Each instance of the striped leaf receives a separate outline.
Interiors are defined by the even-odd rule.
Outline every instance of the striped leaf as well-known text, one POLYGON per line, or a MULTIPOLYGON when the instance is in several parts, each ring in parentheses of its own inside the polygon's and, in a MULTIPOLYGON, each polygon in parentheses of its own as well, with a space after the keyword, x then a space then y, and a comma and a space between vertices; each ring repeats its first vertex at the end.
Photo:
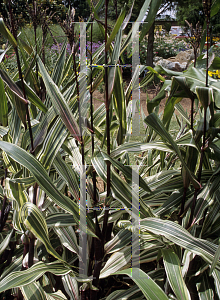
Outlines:
POLYGON ((11 43, 14 48, 17 47, 17 42, 11 33, 6 26, 4 22, 3 18, 0 18, 0 33, 11 43))
POLYGON ((0 136, 2 137, 8 133, 9 128, 6 128, 2 126, 0 126, 0 136))
POLYGON ((77 242, 77 238, 75 233, 72 227, 70 226, 66 227, 54 227, 54 230, 58 236, 60 240, 62 245, 71 251, 77 254, 79 254, 79 246, 77 242))
POLYGON ((5 94, 4 85, 3 81, 0 77, 0 100, 1 98, 0 105, 0 121, 3 126, 6 127, 8 122, 8 111, 7 98, 5 94))
POLYGON ((120 28, 122 23, 123 23, 125 16, 126 10, 126 6, 125 4, 118 18, 117 19, 117 20, 113 29, 110 36, 107 41, 106 46, 106 51, 108 51, 112 42, 114 39, 120 28))
POLYGON ((107 261, 104 267, 101 271, 100 274, 100 279, 103 278, 105 278, 116 272, 129 265, 130 265, 131 257, 131 246, 128 246, 123 249, 112 254, 108 260, 107 261))
POLYGON ((201 104, 206 110, 208 106, 209 106, 212 101, 214 101, 213 90, 212 88, 204 87, 196 87, 196 93, 199 100, 201 104))
POLYGON ((48 94, 57 113, 60 117, 72 135, 80 142, 80 136, 78 126, 69 106, 68 105, 56 84, 55 84, 49 75, 40 58, 37 55, 37 60, 40 72, 41 72, 48 94))
POLYGON ((124 247, 129 243, 130 243, 131 239, 131 232, 125 229, 123 229, 119 231, 115 237, 111 239, 108 243, 105 244, 104 249, 106 253, 110 253, 115 252, 122 249, 124 247))
POLYGON ((117 272, 116 274, 121 275, 128 275, 138 286, 146 298, 148 300, 168 300, 167 296, 159 286, 152 280, 150 276, 141 270, 136 268, 131 268, 133 269, 129 269, 117 272))
POLYGON ((114 105, 115 113, 119 122, 120 125, 117 137, 117 141, 118 145, 122 144, 125 138, 127 125, 126 118, 127 118, 126 113, 126 102, 123 84, 123 81, 121 72, 120 67, 116 67, 115 81, 114 85, 113 94, 114 105))
POLYGON ((149 11, 147 17, 141 31, 140 37, 140 41, 142 41, 144 37, 145 37, 154 21, 157 14, 159 8, 162 2, 162 0, 153 0, 155 1, 151 1, 151 3, 149 11))
POLYGON ((5 56, 5 55, 7 52, 11 47, 9 47, 3 51, 0 52, 0 63, 1 63, 5 56))
MULTIPOLYGON (((34 148, 35 148, 43 142, 46 136, 47 132, 48 129, 50 125, 55 118, 56 117, 56 113, 53 107, 50 107, 50 108, 47 112, 43 117, 40 122, 35 133, 33 133, 34 137, 34 148)), ((24 139, 22 139, 22 143, 21 147, 24 148, 26 148, 26 143, 24 143, 24 139)), ((29 134, 28 137, 29 139, 29 134)))
POLYGON ((12 109, 10 116, 9 129, 10 127, 10 134, 12 138, 12 143, 17 144, 19 140, 21 131, 21 120, 22 120, 17 111, 17 105, 16 108, 14 106, 12 109))
POLYGON ((117 84, 118 86, 118 81, 116 84, 116 70, 120 67, 116 67, 116 63, 117 64, 119 59, 120 51, 122 36, 122 31, 120 28, 117 34, 114 46, 112 55, 110 64, 112 65, 110 69, 109 67, 108 80, 108 100, 110 101, 114 85, 117 84))
MULTIPOLYGON (((24 102, 20 101, 22 99, 20 98, 15 94, 14 96, 13 93, 11 99, 13 104, 20 119, 25 126, 26 124, 26 108, 24 102)), ((9 124, 10 127, 14 125, 9 124)), ((16 130, 15 132, 17 132, 16 130)))
POLYGON ((111 293, 106 299, 107 300, 115 300, 132 299, 140 299, 139 295, 137 294, 140 294, 140 290, 139 290, 138 286, 133 286, 126 290, 117 290, 111 293))
POLYGON ((50 169, 50 168, 53 163, 54 159, 59 151, 61 147, 68 135, 68 131, 67 131, 66 127, 60 119, 59 118, 54 121, 54 123, 46 135, 42 144, 42 147, 37 156, 38 159, 47 170, 50 169))
POLYGON ((139 29, 140 23, 142 22, 143 18, 145 15, 151 2, 151 0, 145 0, 145 1, 143 5, 135 22, 133 25, 131 30, 132 34, 132 38, 133 40, 133 36, 137 34, 137 32, 139 29))
MULTIPOLYGON (((193 68, 189 68, 184 74, 184 76, 186 79, 187 84, 192 92, 195 93, 196 93, 196 88, 199 87, 201 88, 206 86, 206 78, 205 74, 202 69, 200 69, 192 67, 193 68)), ((214 97, 215 101, 215 103, 219 108, 220 104, 220 82, 210 77, 209 78, 209 88, 212 88, 213 90, 214 97)))
POLYGON ((66 296, 59 290, 57 292, 51 293, 45 293, 47 298, 47 300, 67 300, 66 296))
POLYGON ((150 115, 146 117, 145 122, 160 136, 165 142, 169 142, 169 143, 172 147, 178 156, 189 177, 191 181, 195 188, 199 188, 201 187, 199 182, 195 179, 195 175, 190 171, 183 158, 180 151, 178 146, 171 136, 167 131, 158 117, 153 113, 150 114, 150 115))
POLYGON ((181 106, 180 102, 176 104, 175 103, 175 108, 187 124, 190 125, 190 121, 189 121, 187 113, 184 109, 182 105, 181 106))
POLYGON ((202 278, 201 276, 201 281, 198 283, 196 285, 198 291, 198 295, 200 300, 213 300, 214 298, 214 293, 212 288, 212 284, 210 280, 210 278, 206 270, 203 274, 202 278))
POLYGON ((176 296, 178 300, 191 300, 191 299, 190 295, 183 278, 182 276, 179 258, 178 257, 171 249, 161 249, 162 252, 164 264, 165 269, 169 283, 176 296))
POLYGON ((23 296, 25 300, 47 300, 47 298, 44 291, 39 282, 31 282, 33 283, 29 283, 29 284, 22 287, 21 286, 21 291, 23 296))
MULTIPOLYGON (((112 185, 111 186, 114 197, 122 203, 123 207, 131 208, 132 198, 132 193, 138 203, 140 203, 140 211, 143 215, 141 216, 154 216, 154 215, 149 206, 142 201, 139 197, 138 193, 132 190, 131 186, 120 177, 117 172, 116 173, 112 167, 111 174, 112 185)), ((95 169, 98 174, 102 179, 105 183, 107 181, 106 168, 106 163, 104 162, 102 153, 100 152, 92 159, 92 163, 95 169)))
POLYGON ((66 57, 66 53, 67 39, 66 39, 63 44, 58 58, 55 65, 52 73, 51 78, 58 87, 59 87, 63 77, 64 68, 66 57))
POLYGON ((133 153, 155 149, 160 151, 169 152, 174 152, 174 150, 169 144, 162 142, 144 143, 134 142, 130 142, 132 143, 125 143, 118 147, 110 153, 112 158, 116 158, 120 157, 122 153, 129 152, 133 153))
POLYGON ((9 266, 5 268, 2 274, 1 275, 0 280, 1 280, 9 274, 16 271, 20 271, 22 266, 23 256, 22 254, 20 257, 16 258, 14 258, 9 266))
POLYGON ((79 179, 78 175, 75 171, 75 170, 71 168, 69 164, 68 164, 62 159, 60 154, 58 152, 58 154, 55 158, 53 164, 56 169, 58 173, 65 181, 69 188, 71 193, 78 202, 79 199, 79 179))
POLYGON ((218 296, 220 299, 220 271, 218 271, 215 269, 214 268, 212 275, 214 279, 215 289, 218 296))
POLYGON ((52 246, 49 238, 47 225, 46 221, 38 207, 32 203, 29 202, 24 204, 20 212, 22 224, 23 222, 27 228, 39 239, 40 239, 45 246, 48 252, 56 258, 60 260, 62 260, 62 259, 54 249, 52 246))
POLYGON ((64 288, 66 292, 69 296, 71 300, 79 300, 79 294, 78 283, 75 277, 74 277, 69 274, 62 276, 62 280, 64 288))
POLYGON ((76 221, 75 223, 73 216, 69 214, 65 213, 52 213, 54 214, 50 214, 45 218, 47 225, 47 227, 60 227, 71 226, 76 225, 76 221))
POLYGON ((11 230, 11 232, 7 234, 7 235, 0 244, 0 256, 8 246, 11 238, 14 231, 15 230, 11 230))
POLYGON ((67 267, 62 263, 61 262, 55 261, 51 263, 44 263, 41 261, 24 271, 19 271, 13 272, 9 274, 4 278, 0 281, 0 292, 13 288, 20 287, 27 285, 39 279, 45 272, 49 272, 57 276, 60 276, 65 275, 73 271, 67 267))
MULTIPOLYGON (((39 108, 42 112, 46 113, 48 109, 47 108, 43 102, 41 100, 36 94, 32 88, 24 81, 24 83, 26 95, 29 101, 34 105, 39 108)), ((20 80, 16 82, 16 83, 21 90, 22 88, 22 84, 20 80)))
POLYGON ((216 265, 220 258, 220 244, 217 249, 213 260, 211 266, 209 274, 209 277, 211 275, 216 265))
MULTIPOLYGON (((169 240, 178 245, 200 256, 207 262, 210 264, 213 260, 217 249, 217 245, 206 240, 201 239, 193 237, 188 231, 178 224, 167 220, 163 220, 154 218, 147 218, 140 221, 141 226, 141 230, 145 231, 149 231, 155 234, 164 236, 169 240)), ((218 260, 216 266, 217 269, 220 270, 220 260, 218 260)))
MULTIPOLYGON (((113 159, 107 155, 103 152, 102 151, 103 159, 106 161, 110 161, 112 165, 118 169, 120 171, 121 171, 126 178, 131 181, 132 179, 132 168, 129 166, 125 166, 121 164, 121 163, 116 160, 113 159)), ((148 187, 146 183, 140 175, 139 176, 139 183, 140 187, 144 190, 148 192, 151 192, 150 188, 148 187)))
POLYGON ((33 282, 28 285, 21 287, 21 291, 23 296, 25 300, 63 300, 67 300, 66 296, 60 291, 58 291, 54 293, 46 293, 43 289, 39 282, 33 282))
POLYGON ((19 183, 9 179, 10 178, 6 178, 5 181, 5 192, 8 198, 15 200, 18 204, 20 209, 23 205, 23 204, 29 201, 28 195, 24 192, 24 186, 23 186, 19 183))
POLYGON ((24 99, 24 96, 21 90, 18 86, 8 75, 4 70, 0 69, 0 75, 2 79, 13 93, 25 104, 28 102, 26 101, 28 100, 24 99))
POLYGON ((2 153, 3 160, 5 165, 8 169, 8 170, 14 174, 16 174, 18 171, 18 166, 16 162, 11 159, 11 157, 7 155, 7 154, 4 150, 2 153))
POLYGON ((11 158, 19 163, 28 169, 33 175, 38 184, 55 203, 68 212, 72 214, 77 224, 79 222, 78 218, 79 212, 79 208, 77 204, 64 195, 55 187, 43 166, 40 163, 35 157, 26 151, 17 146, 7 142, 0 141, 0 148, 6 152, 11 158))

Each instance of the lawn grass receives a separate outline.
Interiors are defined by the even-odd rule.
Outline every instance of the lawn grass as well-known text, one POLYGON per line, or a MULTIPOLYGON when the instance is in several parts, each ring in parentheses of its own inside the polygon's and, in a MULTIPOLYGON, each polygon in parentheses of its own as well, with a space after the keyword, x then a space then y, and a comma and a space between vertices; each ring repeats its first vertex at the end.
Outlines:
MULTIPOLYGON (((57 42, 58 43, 63 43, 64 39, 65 39, 65 35, 60 25, 58 24, 54 24, 49 27, 51 34, 49 33, 48 31, 45 47, 51 47, 54 43, 55 42, 54 40, 55 39, 57 42), (54 38, 51 36, 52 33, 53 37, 54 35, 54 38)), ((26 26, 21 30, 20 37, 22 39, 25 41, 27 41, 32 45, 36 44, 35 43, 35 39, 34 30, 32 26, 26 26)), ((42 42, 42 31, 40 27, 38 27, 37 30, 37 36, 38 42, 41 46, 42 42)))

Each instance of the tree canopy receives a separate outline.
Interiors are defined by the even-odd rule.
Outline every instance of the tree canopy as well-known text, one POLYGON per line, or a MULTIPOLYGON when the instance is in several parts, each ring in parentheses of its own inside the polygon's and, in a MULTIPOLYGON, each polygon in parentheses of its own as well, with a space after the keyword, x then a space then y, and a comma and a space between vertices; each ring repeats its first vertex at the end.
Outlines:
MULTIPOLYGON (((15 18, 19 21, 19 25, 22 26, 26 23, 29 23, 31 20, 30 16, 28 12, 28 6, 32 8, 35 1, 37 6, 47 10, 47 14, 54 14, 61 19, 65 19, 69 4, 76 9, 75 17, 78 22, 78 16, 85 18, 89 16, 90 11, 89 6, 86 1, 82 0, 72 0, 68 1, 58 0, 35 0, 37 1, 29 0, 17 0, 15 1, 11 1, 12 10, 15 18)), ((0 14, 6 21, 8 17, 9 7, 9 1, 3 0, 5 1, 0 1, 0 14)), ((52 21, 56 22, 56 18, 52 21)))
MULTIPOLYGON (((177 19, 180 23, 182 26, 186 26, 185 21, 186 19, 190 24, 191 22, 195 28, 196 23, 199 21, 201 25, 203 25, 205 20, 205 15, 203 9, 202 1, 200 0, 179 0, 177 7, 176 5, 177 15, 177 19)), ((211 18, 210 26, 213 34, 215 34, 219 33, 220 27, 220 10, 216 15, 211 18)), ((217 0, 216 1, 212 1, 214 6, 215 5, 219 5, 218 4, 217 0)))

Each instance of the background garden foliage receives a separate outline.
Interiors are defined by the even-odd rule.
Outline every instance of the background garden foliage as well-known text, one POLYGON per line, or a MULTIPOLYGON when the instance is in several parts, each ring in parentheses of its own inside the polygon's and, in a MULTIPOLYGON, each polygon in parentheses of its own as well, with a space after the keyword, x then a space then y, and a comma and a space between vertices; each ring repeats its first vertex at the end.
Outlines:
MULTIPOLYGON (((92 13, 85 22, 87 39, 87 64, 83 70, 79 55, 82 51, 83 39, 79 42, 80 24, 75 24, 76 12, 71 7, 64 18, 56 18, 57 25, 42 6, 40 20, 34 11, 29 9, 33 22, 31 26, 22 28, 16 21, 21 12, 15 10, 16 1, 6 8, 10 14, 5 16, 9 29, 0 18, 0 28, 2 48, 0 55, 0 210, 0 299, 91 299, 140 299, 159 300, 220 299, 220 225, 220 199, 219 195, 220 179, 220 85, 219 72, 220 68, 219 43, 203 54, 205 36, 201 42, 201 55, 183 72, 175 72, 159 66, 153 68, 145 65, 146 45, 145 37, 150 28, 146 24, 140 28, 140 64, 132 74, 132 78, 125 86, 121 64, 126 63, 131 57, 132 32, 122 22, 131 18, 131 11, 125 5, 118 13, 118 19, 114 24, 101 17, 108 12, 108 5, 102 0, 90 4, 92 13), (147 95, 148 116, 141 110, 141 132, 135 134, 131 119, 135 107, 139 110, 139 100, 135 99, 134 92, 140 88, 146 88, 153 83, 158 85, 158 93, 151 101, 147 95), (100 86, 104 88, 105 102, 94 110, 93 92, 100 86), (81 264, 84 252, 83 243, 87 249, 86 276, 82 276, 81 264), (140 262, 134 265, 134 234, 138 237, 137 252, 140 262), (190 99, 191 111, 186 111, 181 104, 184 98, 190 99), (159 113, 160 102, 166 97, 165 109, 159 113), (103 40, 96 36, 98 27, 103 40), (86 203, 82 194, 86 187, 86 203), (134 184, 134 177, 139 182, 139 186, 134 184), (137 207, 131 205, 135 199, 137 207), (87 224, 81 222, 84 216, 87 224), (134 216, 134 209, 139 212, 134 216), (83 190, 83 182, 87 183, 83 190)), ((163 0, 144 0, 132 28, 135 33, 147 10, 150 21, 154 19, 163 0)), ((185 42, 178 44, 155 42, 155 53, 164 57, 174 54, 188 46, 185 42)), ((219 12, 219 1, 212 1, 212 6, 204 12, 208 27, 219 12)), ((52 10, 57 11, 58 1, 29 1, 30 8, 48 4, 52 10)))

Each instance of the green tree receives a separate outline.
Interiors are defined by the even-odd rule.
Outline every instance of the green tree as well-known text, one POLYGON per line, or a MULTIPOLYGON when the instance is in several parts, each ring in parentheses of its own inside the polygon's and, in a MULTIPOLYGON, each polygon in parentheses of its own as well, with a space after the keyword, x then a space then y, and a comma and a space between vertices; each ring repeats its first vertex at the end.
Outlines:
MULTIPOLYGON (((180 0, 178 1, 177 10, 177 19, 182 26, 186 26, 185 20, 188 20, 188 22, 193 24, 194 28, 198 21, 199 21, 201 25, 203 25, 205 20, 205 17, 201 0, 180 0)), ((218 34, 220 29, 220 11, 218 11, 218 13, 211 18, 210 27, 211 32, 214 34, 218 34)), ((213 0, 212 3, 214 5, 218 4, 219 5, 217 0, 213 0)))
POLYGON ((177 6, 177 19, 183 27, 184 25, 185 27, 185 20, 187 20, 195 26, 198 21, 202 24, 204 23, 205 17, 203 10, 202 1, 200 0, 188 0, 184 1, 180 0, 177 6))
POLYGON ((75 9, 75 20, 77 23, 79 18, 83 18, 83 19, 87 20, 90 15, 90 7, 87 1, 85 0, 66 0, 62 1, 66 7, 74 7, 75 9))
MULTIPOLYGON (((61 18, 61 19, 65 18, 66 10, 67 10, 62 0, 36 0, 38 1, 30 0, 17 0, 15 1, 11 1, 11 5, 14 17, 18 22, 18 26, 23 26, 27 23, 29 23, 31 18, 30 17, 28 12, 27 5, 32 6, 34 2, 44 10, 46 9, 48 14, 55 14, 61 18)), ((4 0, 0 2, 0 14, 9 25, 8 19, 9 7, 9 1, 4 0)), ((54 18, 53 21, 56 22, 56 18, 54 18)))

